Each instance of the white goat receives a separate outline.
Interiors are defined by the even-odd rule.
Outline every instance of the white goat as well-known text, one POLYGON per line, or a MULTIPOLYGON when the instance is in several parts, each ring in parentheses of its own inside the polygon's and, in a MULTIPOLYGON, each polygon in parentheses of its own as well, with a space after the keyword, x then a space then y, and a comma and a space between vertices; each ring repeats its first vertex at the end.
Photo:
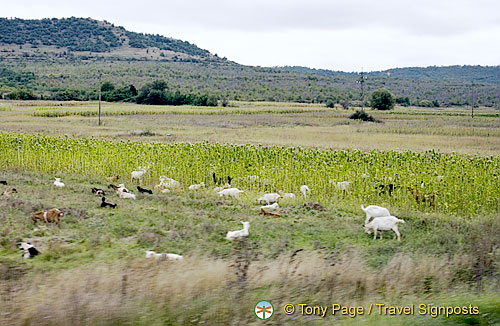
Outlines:
POLYGON ((283 199, 295 199, 296 197, 297 196, 293 193, 284 193, 282 196, 283 199))
POLYGON ((118 192, 119 198, 126 199, 134 199, 134 200, 136 199, 136 195, 128 192, 118 192))
POLYGON ((141 167, 139 166, 137 171, 132 171, 131 174, 131 180, 138 180, 139 182, 143 179, 142 178, 147 172, 150 167, 141 167))
POLYGON ((260 209, 265 211, 268 212, 273 210, 277 210, 279 208, 279 204, 277 203, 273 203, 275 204, 270 204, 263 206, 260 207, 260 209))
POLYGON ((204 182, 199 183, 201 184, 194 184, 189 186, 188 189, 191 190, 197 190, 201 188, 205 187, 205 186, 204 182))
POLYGON ((300 188, 300 190, 304 197, 304 199, 307 199, 307 195, 310 191, 309 187, 306 185, 302 185, 300 188))
POLYGON ((333 184, 334 184, 336 189, 343 192, 348 192, 350 187, 350 183, 349 181, 335 182, 336 181, 332 179, 331 181, 333 180, 333 184))
MULTIPOLYGON (((400 241, 400 234, 398 230, 397 223, 405 223, 404 220, 397 218, 393 216, 386 216, 382 217, 376 217, 369 223, 364 226, 366 233, 371 234, 370 229, 374 229, 374 239, 376 239, 378 230, 384 231, 389 230, 393 230, 397 237, 398 241, 400 241)), ((380 235, 380 239, 382 239, 382 232, 380 235)))
POLYGON ((168 192, 163 190, 165 190, 180 187, 180 182, 177 181, 171 178, 168 178, 164 176, 161 176, 159 177, 160 183, 154 187, 157 189, 161 191, 162 192, 168 192))
POLYGON ((183 256, 177 254, 167 253, 157 253, 153 251, 146 251, 146 258, 151 258, 153 257, 158 260, 159 259, 163 259, 171 261, 180 260, 184 259, 183 258, 183 256))
POLYGON ((265 202, 266 202, 268 206, 269 204, 277 202, 281 197, 278 193, 269 193, 264 195, 258 199, 258 203, 265 202))
POLYGON ((366 214, 365 224, 367 224, 370 222, 370 218, 375 217, 373 218, 380 217, 389 216, 391 215, 387 208, 382 207, 374 205, 370 205, 365 208, 362 204, 361 208, 366 214))
POLYGON ((239 194, 245 192, 236 188, 230 188, 228 189, 224 189, 218 192, 219 196, 224 197, 230 197, 238 199, 240 199, 239 194))
POLYGON ((54 186, 59 187, 65 187, 65 185, 62 181, 61 183, 61 178, 55 178, 54 185, 54 186))
POLYGON ((229 231, 226 236, 227 241, 228 240, 232 240, 244 237, 247 237, 249 234, 248 229, 249 231, 250 223, 251 222, 241 222, 243 225, 243 229, 236 231, 229 231))
POLYGON ((123 193, 129 193, 129 191, 125 186, 124 184, 119 184, 117 189, 115 190, 118 194, 123 193))

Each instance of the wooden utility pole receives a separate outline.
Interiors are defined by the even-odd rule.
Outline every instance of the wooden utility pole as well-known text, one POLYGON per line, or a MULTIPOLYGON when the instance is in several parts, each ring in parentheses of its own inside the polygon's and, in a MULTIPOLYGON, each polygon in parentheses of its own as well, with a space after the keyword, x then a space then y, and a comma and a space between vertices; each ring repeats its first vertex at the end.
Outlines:
POLYGON ((474 82, 472 82, 471 87, 471 117, 474 118, 474 103, 475 105, 474 100, 474 82))
POLYGON ((101 123, 101 90, 102 86, 101 81, 101 75, 102 75, 100 71, 99 72, 99 87, 98 91, 99 97, 98 116, 98 124, 100 127, 101 123))

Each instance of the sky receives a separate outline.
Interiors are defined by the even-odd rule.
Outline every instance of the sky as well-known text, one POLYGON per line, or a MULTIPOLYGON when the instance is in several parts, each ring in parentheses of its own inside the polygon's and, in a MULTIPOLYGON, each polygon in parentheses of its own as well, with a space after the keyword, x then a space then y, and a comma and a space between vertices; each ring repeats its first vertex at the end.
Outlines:
POLYGON ((110 22, 135 32, 158 34, 188 41, 219 55, 242 64, 266 67, 292 65, 343 71, 372 71, 398 67, 463 65, 500 65, 500 1, 494 0, 290 0, 283 1, 269 0, 166 0, 160 1, 146 0, 138 1, 122 0, 118 1, 90 0, 81 1, 55 0, 32 0, 14 1, 0 0, 0 16, 30 19, 72 17, 89 17, 110 22))

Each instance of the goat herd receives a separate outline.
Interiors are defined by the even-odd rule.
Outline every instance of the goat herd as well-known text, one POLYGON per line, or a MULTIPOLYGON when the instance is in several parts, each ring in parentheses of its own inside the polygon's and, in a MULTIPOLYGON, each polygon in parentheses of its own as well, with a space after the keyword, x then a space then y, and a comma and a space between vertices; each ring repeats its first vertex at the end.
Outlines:
MULTIPOLYGON (((373 229, 375 240, 379 231, 392 230, 400 242, 400 235, 397 224, 405 222, 391 215, 387 208, 371 205, 365 207, 361 204, 361 208, 366 214, 364 226, 365 232, 370 234, 373 229)), ((295 193, 266 193, 257 199, 257 204, 266 204, 260 207, 260 215, 278 217, 282 215, 278 202, 282 200, 292 200, 296 198, 295 193)), ((231 177, 219 178, 213 173, 214 190, 221 197, 228 197, 240 200, 240 195, 243 191, 231 186, 231 177)), ((33 213, 30 219, 35 223, 40 221, 46 224, 53 223, 59 226, 63 212, 55 207, 33 213)), ((155 186, 155 190, 164 193, 170 192, 180 188, 181 184, 175 180, 161 175, 159 184, 155 186)), ((114 191, 121 199, 134 199, 138 198, 122 184, 115 185, 111 183, 108 187, 114 191)), ((250 222, 245 221, 241 230, 227 232, 226 239, 231 240, 240 239, 249 235, 250 222)), ((169 253, 157 253, 153 251, 146 251, 146 258, 150 258, 170 260, 180 260, 184 258, 180 255, 169 253)), ((92 187, 90 192, 101 197, 100 208, 116 208, 118 204, 106 202, 106 190, 92 187)), ((38 249, 26 241, 18 244, 23 253, 23 258, 31 258, 39 254, 38 249)), ((141 167, 131 173, 131 180, 142 184, 142 179, 150 167, 141 167)), ((350 181, 337 182, 333 179, 329 182, 342 192, 348 192, 350 185, 350 181)), ((18 192, 14 187, 3 192, 1 196, 2 199, 9 198, 18 192)), ((299 190, 306 201, 311 189, 306 185, 302 185, 299 190)), ((137 185, 137 192, 148 195, 153 194, 153 190, 147 189, 137 185)), ((206 184, 202 183, 189 185, 188 190, 198 190, 204 188, 206 184)), ((60 178, 55 178, 53 185, 59 188, 66 187, 60 178)), ((394 191, 394 185, 382 185, 381 191, 394 191)), ((416 190, 412 188, 410 191, 418 196, 434 201, 434 197, 424 197, 416 190)), ((116 182, 120 176, 106 177, 107 182, 116 182)), ((7 185, 7 181, 0 181, 0 184, 7 185)), ((303 204, 309 206, 316 203, 303 204)), ((382 232, 379 237, 382 239, 382 232)))

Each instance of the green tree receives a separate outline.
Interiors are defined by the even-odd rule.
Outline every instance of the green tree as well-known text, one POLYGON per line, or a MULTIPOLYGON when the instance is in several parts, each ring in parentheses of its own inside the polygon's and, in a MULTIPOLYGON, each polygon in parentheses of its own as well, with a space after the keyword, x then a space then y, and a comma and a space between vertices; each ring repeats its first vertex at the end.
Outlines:
POLYGON ((114 90, 115 88, 115 87, 111 82, 108 81, 104 82, 101 86, 101 92, 109 92, 114 90))
POLYGON ((396 100, 395 96, 385 88, 381 88, 376 91, 372 93, 371 103, 371 107, 374 109, 381 110, 390 110, 394 108, 396 100))

